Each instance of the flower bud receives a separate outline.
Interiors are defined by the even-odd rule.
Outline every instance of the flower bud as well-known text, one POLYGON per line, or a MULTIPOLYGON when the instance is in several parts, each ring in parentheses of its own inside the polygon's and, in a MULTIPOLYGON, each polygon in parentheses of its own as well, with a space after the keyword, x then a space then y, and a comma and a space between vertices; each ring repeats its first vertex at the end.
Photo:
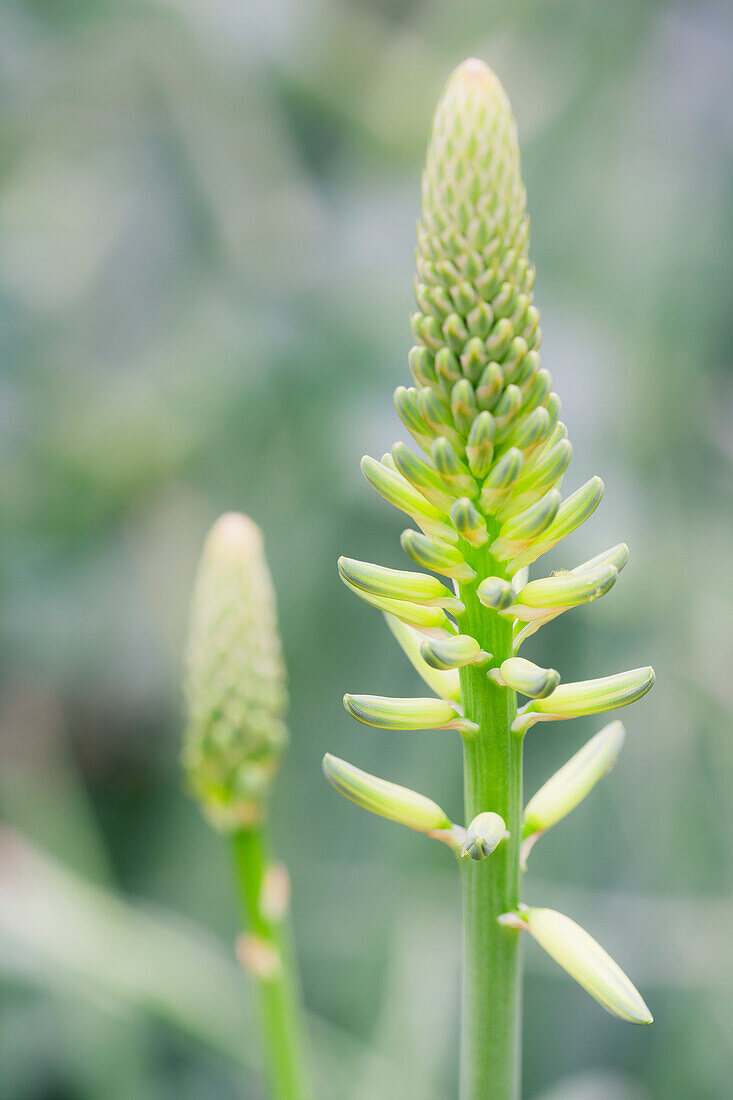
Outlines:
POLYGON ((364 724, 384 729, 406 731, 430 729, 456 729, 463 733, 474 733, 478 727, 463 717, 458 706, 444 699, 422 698, 397 698, 367 695, 352 695, 347 693, 344 697, 344 705, 349 714, 364 724))
POLYGON ((286 705, 285 674, 277 628, 275 598, 259 529, 247 516, 229 512, 216 521, 206 540, 193 594, 186 659, 186 697, 188 716, 182 758, 189 785, 206 814, 219 827, 232 830, 259 817, 288 739, 283 717, 286 705))
POLYGON ((454 500, 454 495, 447 492, 443 481, 433 466, 417 456, 406 447, 404 443, 398 442, 393 446, 392 453, 396 468, 403 477, 428 500, 447 515, 454 500))
POLYGON ((461 856, 469 856, 475 860, 482 860, 488 857, 508 835, 504 819, 498 814, 491 812, 483 812, 475 817, 467 828, 461 851, 461 856))
POLYGON ((563 501, 551 525, 544 532, 541 538, 516 558, 513 563, 519 567, 530 564, 586 521, 595 510, 602 498, 604 487, 602 480, 598 477, 594 477, 563 501))
POLYGON ((503 610, 511 605, 513 598, 513 592, 511 583, 501 578, 492 576, 487 578, 480 583, 477 589, 477 594, 480 602, 485 606, 497 611, 503 610))
POLYGON ((480 409, 490 411, 496 404, 501 393, 504 380, 501 368, 497 363, 491 362, 484 368, 476 389, 477 402, 480 409))
POLYGON ((526 621, 554 617, 566 610, 597 599, 610 590, 618 576, 618 571, 614 565, 602 565, 592 570, 578 573, 572 572, 563 573, 529 582, 520 590, 511 609, 516 618, 526 621))
POLYGON ((460 433, 464 436, 468 434, 478 414, 474 391, 470 382, 465 377, 456 382, 451 391, 451 411, 454 424, 460 433))
POLYGON ((471 472, 475 478, 481 480, 488 474, 492 463, 495 431, 495 425, 492 415, 487 411, 481 411, 473 422, 468 437, 466 449, 466 454, 471 472))
POLYGON ((338 568, 341 578, 352 590, 356 588, 374 596, 425 604, 455 612, 463 610, 463 605, 448 588, 434 577, 428 574, 398 570, 341 556, 338 561, 338 568))
POLYGON ((525 807, 523 819, 523 836, 525 840, 550 828, 570 813, 590 792, 593 788, 613 767, 621 750, 625 737, 624 725, 619 721, 613 721, 603 728, 576 753, 538 790, 525 807))
POLYGON ((458 635, 427 639, 421 645, 420 652, 425 662, 433 668, 439 670, 456 669, 475 662, 482 654, 480 646, 476 639, 468 635, 458 635))
POLYGON ((426 533, 445 538, 455 536, 450 527, 444 522, 445 512, 442 512, 431 503, 400 474, 396 471, 366 455, 362 460, 361 467, 364 476, 371 486, 387 501, 413 518, 426 533))
POLYGON ((507 560, 514 557, 546 532, 557 515, 561 500, 559 490, 552 488, 539 501, 507 519, 500 529, 499 536, 492 545, 491 552, 498 560, 507 560))
POLYGON ((547 698, 534 700, 521 709, 512 727, 513 732, 523 733, 536 722, 566 719, 590 715, 629 705, 645 695, 653 685, 655 677, 652 667, 644 667, 606 677, 561 685, 547 698))
POLYGON ((417 393, 416 389, 399 386, 394 393, 394 402, 396 410, 402 421, 417 443, 424 451, 429 452, 430 447, 433 437, 420 413, 417 398, 417 393))
POLYGON ((373 813, 422 833, 445 832, 447 839, 453 839, 453 826, 446 814, 435 802, 416 792, 370 774, 330 754, 326 754, 323 759, 323 770, 326 777, 336 790, 356 804, 373 813))
POLYGON ((408 361, 410 370, 415 381, 418 386, 432 385, 437 383, 436 370, 434 364, 434 358, 432 353, 427 347, 413 346, 409 352, 408 361))
POLYGON ((475 497, 478 492, 478 487, 468 468, 460 459, 448 438, 442 436, 434 440, 431 449, 431 456, 436 469, 444 482, 456 496, 461 495, 475 497))
POLYGON ((512 487, 517 480, 523 466, 524 458, 521 451, 516 448, 510 448, 495 464, 488 476, 481 491, 480 500, 481 506, 484 511, 491 512, 495 511, 501 503, 508 495, 512 487))
POLYGON ((636 1024, 651 1024, 653 1017, 639 993, 618 965, 593 938, 571 919, 553 910, 544 908, 526 908, 511 914, 505 914, 498 920, 509 926, 526 929, 543 949, 608 1012, 619 1019, 636 1024))
MULTIPOLYGON (((461 699, 460 677, 457 669, 439 669, 427 663, 420 652, 425 635, 420 631, 415 629, 392 614, 385 614, 386 623, 408 659, 426 684, 441 698, 460 703, 461 699)), ((435 637, 443 642, 452 636, 446 631, 435 631, 435 637)))
POLYGON ((534 699, 541 699, 551 694, 556 688, 560 679, 559 673, 555 670, 542 668, 521 657, 512 657, 504 661, 499 668, 491 671, 490 675, 501 684, 534 699))
POLYGON ((461 497, 456 501, 451 510, 451 519, 456 530, 461 537, 475 547, 480 547, 488 543, 488 534, 485 519, 468 497, 461 497))
POLYGON ((458 548, 441 540, 407 529, 401 535, 401 545, 407 555, 417 564, 462 582, 469 582, 476 578, 476 573, 467 562, 458 548))

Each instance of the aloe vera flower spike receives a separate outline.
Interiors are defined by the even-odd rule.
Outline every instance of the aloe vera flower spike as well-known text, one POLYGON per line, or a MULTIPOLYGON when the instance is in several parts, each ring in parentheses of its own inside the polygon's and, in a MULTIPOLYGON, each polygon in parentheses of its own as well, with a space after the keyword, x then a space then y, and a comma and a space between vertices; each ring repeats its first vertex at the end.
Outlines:
POLYGON ((284 716, 287 700, 285 673, 276 619, 275 598, 259 529, 247 516, 229 512, 216 522, 206 540, 193 594, 186 664, 186 697, 188 716, 182 759, 188 785, 210 823, 231 838, 234 870, 245 928, 237 944, 238 957, 257 987, 265 1049, 265 1060, 272 1100, 307 1100, 309 1095, 299 1017, 299 993, 287 916, 289 887, 286 869, 270 859, 267 820, 267 803, 287 742, 284 716))
MULTIPOLYGON (((399 442, 380 460, 364 458, 361 466, 369 483, 421 530, 407 530, 400 541, 408 557, 431 574, 386 570, 354 559, 340 559, 341 577, 353 593, 384 612, 394 636, 435 697, 410 700, 346 694, 345 707, 358 721, 395 732, 437 727, 463 739, 465 839, 456 850, 462 877, 464 954, 460 1100, 517 1100, 520 1089, 520 934, 525 930, 610 1013, 637 1024, 651 1022, 649 1010, 626 976, 586 932, 554 910, 526 909, 521 900, 522 861, 535 840, 578 805, 612 766, 624 737, 619 722, 601 733, 550 780, 522 813, 522 758, 525 735, 537 724, 612 710, 638 700, 653 685, 654 673, 648 666, 579 683, 517 655, 524 641, 555 617, 609 593, 629 555, 624 543, 553 576, 529 581, 528 568, 591 517, 603 496, 603 481, 594 476, 565 497, 560 490, 572 453, 549 371, 539 366, 540 316, 533 302, 534 268, 528 255, 529 229, 515 121, 499 78, 482 62, 472 58, 458 67, 449 79, 436 109, 429 140, 417 234, 416 310, 411 319, 416 342, 408 358, 414 386, 397 388, 394 403, 415 447, 399 442)), ((370 776, 367 787, 335 778, 326 764, 328 778, 353 802, 393 820, 422 820, 414 805, 430 813, 414 792, 402 797, 370 776)))

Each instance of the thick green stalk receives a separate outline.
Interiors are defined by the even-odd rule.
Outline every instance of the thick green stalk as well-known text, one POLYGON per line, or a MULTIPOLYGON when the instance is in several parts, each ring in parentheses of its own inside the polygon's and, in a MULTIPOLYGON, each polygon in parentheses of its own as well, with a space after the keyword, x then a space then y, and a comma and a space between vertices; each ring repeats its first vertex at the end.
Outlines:
MULTIPOLYGON (((515 1100, 519 1096, 521 1031, 520 932, 497 924, 498 915, 516 908, 519 901, 519 847, 521 834, 522 742, 509 728, 516 714, 516 695, 511 689, 500 687, 487 677, 486 672, 469 665, 461 670, 461 683, 466 716, 479 726, 479 732, 464 739, 464 789, 466 822, 487 809, 503 816, 511 836, 486 861, 463 860, 462 868, 464 949, 461 1085, 461 1100, 515 1100)), ((460 631, 476 638, 498 665, 511 654, 511 623, 479 602, 474 585, 462 585, 459 594, 466 610, 458 621, 460 631)), ((504 576, 503 567, 485 550, 466 550, 465 556, 480 577, 504 576)))
POLYGON ((299 1017, 299 992, 289 931, 285 914, 287 898, 283 897, 282 886, 273 876, 261 827, 255 826, 235 831, 232 836, 236 874, 245 929, 240 955, 244 964, 251 972, 257 986, 271 1100, 306 1100, 310 1096, 299 1017))

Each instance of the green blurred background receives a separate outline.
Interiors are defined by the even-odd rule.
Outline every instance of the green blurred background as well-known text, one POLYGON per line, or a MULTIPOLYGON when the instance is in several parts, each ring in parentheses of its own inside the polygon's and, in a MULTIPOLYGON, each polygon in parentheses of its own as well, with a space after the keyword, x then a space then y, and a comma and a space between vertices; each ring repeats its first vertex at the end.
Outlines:
MULTIPOLYGON (((291 678, 293 747, 275 797, 274 832, 294 878, 294 910, 321 1100, 454 1098, 459 994, 457 876, 445 849, 354 810, 323 783, 319 759, 326 749, 433 796, 456 816, 460 811, 460 739, 443 733, 393 735, 355 725, 341 709, 344 690, 410 694, 419 684, 375 613, 345 592, 335 572, 339 552, 400 566, 400 517, 362 482, 358 460, 404 436, 389 395, 406 377, 419 175, 431 111, 448 71, 467 54, 484 56, 502 77, 517 113, 530 206, 545 364, 552 371, 575 450, 569 490, 597 471, 607 483, 604 505, 547 566, 572 565, 623 539, 633 558, 610 598, 548 626, 527 651, 573 680, 653 662, 658 686, 625 716, 629 739, 612 777, 534 852, 526 900, 561 907, 598 937, 637 981, 656 1018, 653 1029, 630 1029, 607 1016, 527 943, 525 1096, 539 1100, 715 1100, 732 1095, 733 976, 731 639, 733 169, 733 13, 728 2, 351 0, 67 0, 0 3, 0 641, 2 648, 0 799, 0 1091, 6 1100, 259 1099, 257 1037, 246 987, 231 958, 236 916, 225 848, 181 790, 179 667, 192 574, 206 528, 222 509, 245 509, 265 530, 291 678)), ((538 728, 528 739, 527 786, 530 792, 601 724, 598 720, 538 728)))

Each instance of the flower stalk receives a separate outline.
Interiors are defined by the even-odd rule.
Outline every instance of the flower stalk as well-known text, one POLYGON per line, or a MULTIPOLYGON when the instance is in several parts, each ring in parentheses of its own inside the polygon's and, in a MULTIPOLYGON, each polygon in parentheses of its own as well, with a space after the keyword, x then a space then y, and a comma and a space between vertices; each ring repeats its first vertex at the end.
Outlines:
MULTIPOLYGON (((341 578, 354 593, 385 613, 392 633, 435 697, 410 699, 346 694, 346 710, 361 723, 393 731, 435 728, 459 733, 464 747, 464 819, 469 823, 455 852, 460 861, 463 899, 463 995, 460 1100, 517 1100, 520 1091, 521 933, 526 931, 609 1012, 632 1023, 650 1023, 651 1015, 629 980, 596 942, 566 916, 523 905, 521 880, 530 846, 578 805, 614 763, 624 737, 618 722, 597 736, 541 789, 522 814, 522 758, 525 735, 535 724, 599 713, 633 703, 651 688, 655 674, 647 667, 581 682, 561 682, 560 673, 518 656, 525 640, 557 616, 609 593, 629 555, 623 542, 571 570, 529 581, 528 568, 591 517, 603 495, 603 481, 595 476, 564 498, 560 487, 572 453, 549 372, 539 366, 540 316, 531 299, 535 272, 528 255, 529 228, 514 119, 502 84, 484 63, 470 59, 453 72, 438 104, 429 141, 417 235, 416 311, 411 320, 417 343, 408 357, 415 387, 397 387, 394 405, 420 453, 400 441, 379 461, 365 457, 361 466, 369 483, 421 529, 405 531, 400 542, 408 557, 431 574, 389 570, 351 559, 340 559, 341 578)), ((360 806, 411 826, 431 836, 416 808, 434 815, 435 804, 369 777, 367 787, 335 775, 327 757, 326 772, 335 786, 360 806)))

